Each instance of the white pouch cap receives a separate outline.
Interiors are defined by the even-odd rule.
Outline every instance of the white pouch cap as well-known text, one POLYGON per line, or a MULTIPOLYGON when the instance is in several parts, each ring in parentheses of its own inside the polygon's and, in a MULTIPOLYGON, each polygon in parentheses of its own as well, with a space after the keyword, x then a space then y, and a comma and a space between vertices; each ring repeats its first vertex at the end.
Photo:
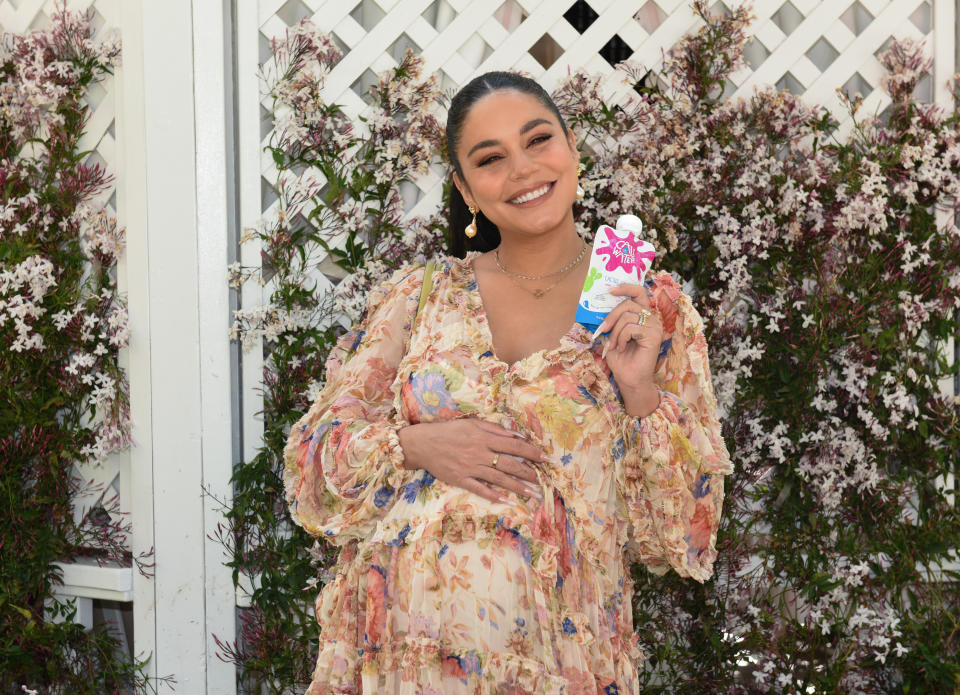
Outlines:
POLYGON ((617 230, 629 231, 636 235, 640 235, 643 226, 641 220, 637 216, 629 214, 625 214, 618 217, 616 225, 617 230))

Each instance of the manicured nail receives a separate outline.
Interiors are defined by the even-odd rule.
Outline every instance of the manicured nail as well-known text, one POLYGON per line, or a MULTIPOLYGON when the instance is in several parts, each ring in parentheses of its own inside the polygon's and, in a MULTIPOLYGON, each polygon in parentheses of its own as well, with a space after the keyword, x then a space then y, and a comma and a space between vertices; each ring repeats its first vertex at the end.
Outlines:
POLYGON ((601 334, 603 328, 603 324, 601 324, 592 335, 592 340, 596 340, 599 335, 601 334))
POLYGON ((609 343, 605 344, 605 345, 601 355, 602 358, 605 358, 607 352, 608 346, 609 348, 609 343))
POLYGON ((514 431, 510 431, 511 434, 516 437, 519 438, 528 439, 527 435, 524 434, 520 432, 514 431))
POLYGON ((510 498, 504 495, 500 495, 502 496, 499 496, 499 500, 503 503, 507 504, 511 503, 511 502, 510 498))

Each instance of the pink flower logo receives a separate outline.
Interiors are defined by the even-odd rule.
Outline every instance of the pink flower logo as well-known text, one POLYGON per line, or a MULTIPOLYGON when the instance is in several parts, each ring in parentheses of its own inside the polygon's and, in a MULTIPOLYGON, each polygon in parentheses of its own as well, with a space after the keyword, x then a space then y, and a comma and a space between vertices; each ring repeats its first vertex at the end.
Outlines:
POLYGON ((601 231, 606 234, 606 246, 598 248, 597 252, 608 256, 606 263, 605 270, 610 271, 621 268, 630 273, 645 271, 650 265, 655 255, 654 251, 641 251, 643 242, 637 240, 634 235, 628 232, 625 238, 620 238, 610 226, 602 226, 601 231))

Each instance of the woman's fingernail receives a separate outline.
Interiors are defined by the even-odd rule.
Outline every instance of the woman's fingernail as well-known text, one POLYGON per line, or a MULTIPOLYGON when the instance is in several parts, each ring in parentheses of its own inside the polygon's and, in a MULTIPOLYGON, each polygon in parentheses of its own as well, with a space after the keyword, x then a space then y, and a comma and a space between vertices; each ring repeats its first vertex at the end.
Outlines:
POLYGON ((503 503, 511 503, 511 501, 509 497, 504 495, 499 495, 499 500, 503 503))
POLYGON ((609 343, 605 344, 605 345, 601 355, 602 358, 605 358, 607 352, 608 346, 609 348, 609 343))
POLYGON ((524 434, 520 432, 514 431, 510 431, 512 435, 518 438, 520 438, 527 439, 527 435, 524 434))
POLYGON ((592 340, 596 340, 598 336, 602 333, 605 324, 601 324, 592 335, 592 340))

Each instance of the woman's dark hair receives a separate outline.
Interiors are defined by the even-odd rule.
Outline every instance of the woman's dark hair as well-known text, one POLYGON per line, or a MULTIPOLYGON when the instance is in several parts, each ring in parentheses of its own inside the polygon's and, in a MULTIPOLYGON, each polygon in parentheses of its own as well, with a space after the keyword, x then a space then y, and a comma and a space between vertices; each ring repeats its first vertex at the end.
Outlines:
MULTIPOLYGON (((498 90, 513 90, 533 96, 555 114, 566 138, 568 133, 568 128, 558 108, 548 93, 534 80, 512 72, 492 71, 476 77, 466 84, 451 100, 446 123, 446 143, 449 158, 455 172, 463 179, 463 170, 456 154, 466 116, 474 104, 483 97, 498 90)), ((477 235, 471 239, 466 237, 463 230, 473 220, 465 201, 450 178, 450 203, 448 217, 450 246, 450 254, 462 259, 470 250, 490 251, 500 244, 500 236, 498 228, 479 211, 477 215, 477 235)))

